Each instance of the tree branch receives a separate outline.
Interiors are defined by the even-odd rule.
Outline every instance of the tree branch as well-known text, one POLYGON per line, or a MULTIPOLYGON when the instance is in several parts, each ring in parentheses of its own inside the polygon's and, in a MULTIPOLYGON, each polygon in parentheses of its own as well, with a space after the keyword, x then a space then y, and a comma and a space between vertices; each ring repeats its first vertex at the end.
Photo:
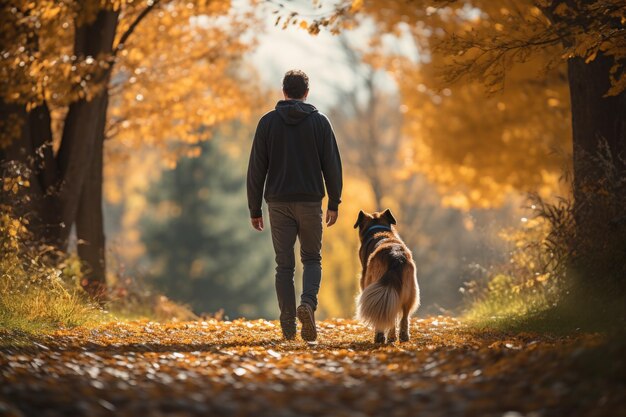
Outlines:
POLYGON ((122 35, 118 43, 113 52, 113 56, 117 56, 118 53, 123 49, 125 44, 130 36, 142 20, 159 4, 160 0, 149 0, 148 5, 135 19, 128 28, 122 35))

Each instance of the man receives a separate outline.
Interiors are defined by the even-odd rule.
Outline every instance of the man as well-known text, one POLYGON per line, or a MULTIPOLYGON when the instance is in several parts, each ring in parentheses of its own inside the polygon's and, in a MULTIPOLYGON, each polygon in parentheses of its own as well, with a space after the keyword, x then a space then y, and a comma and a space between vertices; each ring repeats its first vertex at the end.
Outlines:
POLYGON ((268 205, 270 223, 276 263, 275 283, 280 311, 280 321, 284 339, 293 340, 296 334, 296 315, 302 324, 301 335, 305 341, 315 341, 317 336, 314 316, 321 279, 322 199, 325 195, 324 183, 329 196, 326 217, 326 227, 332 226, 337 220, 342 187, 342 172, 340 156, 335 137, 329 120, 312 105, 305 103, 309 91, 307 75, 303 71, 293 70, 287 72, 283 79, 283 90, 284 100, 279 101, 274 109, 260 119, 254 138, 248 167, 247 182, 248 201, 252 226, 259 231, 263 231, 262 202, 263 192, 268 205), (296 236, 300 241, 303 270, 303 290, 300 304, 296 310, 294 280, 295 262, 294 249, 296 236))

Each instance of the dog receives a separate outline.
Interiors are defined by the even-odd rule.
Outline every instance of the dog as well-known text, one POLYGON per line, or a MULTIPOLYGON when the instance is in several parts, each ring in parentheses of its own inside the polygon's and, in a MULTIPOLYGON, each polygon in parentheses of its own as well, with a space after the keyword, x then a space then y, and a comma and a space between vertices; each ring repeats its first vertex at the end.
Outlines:
POLYGON ((360 282, 361 293, 357 296, 357 318, 375 329, 375 343, 385 343, 385 335, 387 343, 396 342, 396 328, 398 319, 401 315, 399 338, 402 343, 410 340, 409 325, 410 316, 419 307, 420 297, 417 279, 417 271, 411 252, 402 240, 395 229, 396 221, 390 210, 370 214, 360 211, 354 228, 358 228, 361 245, 359 255, 362 267, 360 282))

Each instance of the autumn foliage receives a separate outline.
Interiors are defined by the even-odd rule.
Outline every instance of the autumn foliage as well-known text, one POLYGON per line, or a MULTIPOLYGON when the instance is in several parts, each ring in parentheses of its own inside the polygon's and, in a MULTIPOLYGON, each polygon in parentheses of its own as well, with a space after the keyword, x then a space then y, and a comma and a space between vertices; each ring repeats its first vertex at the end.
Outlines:
POLYGON ((623 0, 365 0, 313 1, 311 13, 300 13, 298 2, 206 0, 0 0, 0 416, 199 415, 280 417, 303 416, 626 416, 626 343, 624 337, 626 311, 626 4, 623 0), (332 68, 332 80, 322 87, 320 74, 310 74, 313 87, 335 88, 332 100, 316 104, 333 122, 344 163, 345 188, 338 223, 324 232, 317 342, 285 341, 274 317, 273 256, 269 233, 251 235, 244 193, 245 166, 256 121, 281 98, 277 82, 263 85, 269 69, 255 64, 254 53, 270 23, 282 29, 282 36, 336 34, 335 41, 307 50, 307 61, 320 62, 330 45, 344 56, 349 74, 343 78, 339 59, 324 65, 332 68), (352 318, 360 271, 357 235, 353 227, 358 210, 376 211, 389 207, 397 215, 398 229, 415 257, 424 307, 412 322, 410 343, 372 344, 371 331, 352 318))
POLYGON ((280 341, 279 323, 265 320, 223 322, 211 320, 173 324, 149 322, 111 323, 92 329, 59 330, 53 334, 33 339, 16 338, 13 334, 0 333, 0 404, 8 415, 35 415, 43 410, 53 414, 90 415, 123 415, 177 413, 182 415, 269 416, 283 415, 316 416, 330 415, 343 416, 482 415, 561 415, 616 416, 626 412, 623 393, 624 349, 609 346, 603 337, 595 335, 556 337, 529 333, 511 334, 472 330, 453 319, 439 316, 412 321, 412 342, 386 346, 370 343, 370 333, 354 321, 337 319, 320 322, 318 344, 280 341))
MULTIPOLYGON (((335 2, 318 14, 301 16, 279 1, 271 20, 286 30, 292 26, 315 35, 326 31, 343 36, 339 44, 348 59, 354 88, 337 91, 336 103, 328 105, 346 161, 346 188, 339 223, 326 233, 323 254, 325 275, 319 312, 323 317, 351 316, 358 278, 357 241, 351 225, 357 210, 391 207, 401 220, 399 226, 416 256, 431 311, 459 310, 462 290, 491 306, 480 314, 494 317, 515 309, 524 314, 560 304, 563 295, 576 294, 572 307, 591 299, 604 309, 606 297, 624 311, 624 203, 626 196, 624 154, 626 80, 624 30, 626 7, 620 0, 570 1, 354 1, 335 2), (536 195, 534 207, 522 214, 520 193, 536 195)), ((239 222, 237 186, 228 187, 249 147, 251 126, 281 93, 261 84, 260 69, 250 61, 268 16, 267 10, 254 2, 244 7, 228 1, 40 1, 0 2, 0 153, 2 228, 28 233, 36 267, 53 275, 65 270, 94 298, 106 305, 107 284, 123 294, 129 274, 142 275, 168 289, 202 276, 204 292, 222 288, 241 293, 238 282, 262 282, 259 288, 271 287, 270 257, 238 243, 238 251, 227 249, 234 242, 255 242, 238 223, 217 239, 240 278, 228 279, 215 270, 215 259, 183 249, 189 236, 168 225, 184 224, 195 231, 224 221, 239 222), (214 215, 193 214, 172 198, 150 199, 150 188, 161 186, 161 171, 179 169, 163 176, 163 185, 191 163, 217 168, 210 160, 227 153, 231 177, 207 170, 215 182, 204 188, 199 177, 193 187, 173 184, 180 200, 220 205, 219 192, 234 198, 214 215), (166 219, 163 234, 149 234, 150 218, 166 219), (105 234, 122 236, 120 246, 106 245, 105 234), (106 260, 112 248, 121 253, 119 265, 106 260), (188 253, 169 260, 171 246, 188 253), (222 135, 218 148, 201 144, 222 135), (250 252, 264 259, 246 264, 250 252), (105 216, 116 225, 105 231, 105 216), (68 256, 74 245, 79 261, 68 256)), ((198 299, 200 291, 184 290, 180 301, 216 312, 223 295, 219 290, 209 305, 198 299)), ((5 273, 28 277, 28 268, 15 272, 13 261, 31 258, 8 253, 5 273)), ((233 311, 254 315, 266 310, 238 304, 235 296, 228 298, 233 311)), ((271 300, 267 294, 258 303, 267 306, 271 300)), ((271 245, 261 234, 258 245, 271 245)))
MULTIPOLYGON (((210 128, 220 121, 245 115, 246 107, 242 99, 241 85, 234 81, 242 74, 233 65, 250 45, 241 38, 254 23, 253 15, 231 13, 230 2, 212 1, 185 2, 156 0, 147 2, 119 1, 56 2, 52 1, 1 3, 2 25, 0 75, 1 145, 4 183, 16 178, 28 186, 20 190, 24 204, 14 204, 15 214, 29 219, 28 227, 43 243, 62 251, 67 249, 74 225, 78 244, 77 250, 84 266, 85 288, 94 298, 103 298, 106 286, 104 223, 102 209, 103 180, 108 171, 123 174, 120 168, 110 171, 114 159, 128 159, 137 150, 146 147, 157 153, 160 159, 170 164, 180 155, 195 151, 189 145, 209 137, 210 128), (105 156, 105 141, 113 143, 105 156)), ((18 193, 12 186, 3 186, 4 198, 16 200, 18 193)))

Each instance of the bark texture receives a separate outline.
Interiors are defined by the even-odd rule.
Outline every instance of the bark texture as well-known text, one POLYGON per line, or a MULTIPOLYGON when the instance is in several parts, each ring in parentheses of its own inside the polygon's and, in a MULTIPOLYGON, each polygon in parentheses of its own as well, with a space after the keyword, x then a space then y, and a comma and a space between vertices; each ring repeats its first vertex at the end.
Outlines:
MULTIPOLYGON (((102 9, 93 20, 86 21, 76 28, 74 51, 79 60, 89 56, 100 59, 107 57, 111 59, 108 67, 98 67, 92 75, 92 83, 98 87, 93 94, 79 99, 70 104, 64 123, 60 147, 56 156, 53 151, 50 112, 46 102, 28 111, 24 104, 0 102, 0 111, 4 129, 19 124, 19 134, 6 149, 0 150, 4 175, 8 177, 20 175, 29 181, 30 186, 20 190, 21 195, 7 196, 17 215, 28 217, 30 230, 37 240, 61 251, 67 250, 72 225, 76 225, 78 255, 84 263, 85 278, 82 285, 94 297, 100 297, 106 288, 102 204, 103 141, 108 101, 108 85, 114 60, 113 47, 120 12, 102 9)), ((36 39, 31 42, 33 49, 37 48, 36 39)))
POLYGON ((568 61, 568 67, 572 112, 573 140, 574 207, 575 237, 573 244, 573 260, 570 271, 580 295, 585 299, 599 297, 617 299, 623 298, 626 293, 626 261, 623 255, 626 251, 626 135, 626 92, 613 96, 605 96, 610 86, 609 72, 614 63, 614 59, 599 53, 596 59, 586 64, 582 58, 573 58, 568 61))

